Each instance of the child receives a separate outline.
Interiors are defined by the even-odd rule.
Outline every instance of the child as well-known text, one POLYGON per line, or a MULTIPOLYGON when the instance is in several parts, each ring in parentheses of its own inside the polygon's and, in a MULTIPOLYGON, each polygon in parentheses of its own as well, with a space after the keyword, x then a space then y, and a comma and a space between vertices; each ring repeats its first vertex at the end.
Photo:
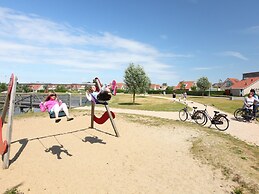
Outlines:
POLYGON ((55 112, 55 122, 57 123, 61 121, 60 117, 59 119, 58 116, 60 111, 64 111, 66 115, 67 119, 67 121, 70 121, 74 119, 70 117, 69 118, 69 114, 67 106, 64 102, 63 104, 62 101, 57 99, 57 97, 56 93, 51 93, 46 97, 45 101, 40 103, 40 108, 42 112, 46 111, 47 109, 49 113, 55 112))
POLYGON ((111 99, 111 95, 109 94, 110 92, 109 86, 106 86, 102 88, 101 89, 99 92, 97 91, 96 86, 91 86, 89 90, 86 91, 86 96, 89 101, 95 100, 94 101, 98 100, 103 101, 107 101, 111 99))

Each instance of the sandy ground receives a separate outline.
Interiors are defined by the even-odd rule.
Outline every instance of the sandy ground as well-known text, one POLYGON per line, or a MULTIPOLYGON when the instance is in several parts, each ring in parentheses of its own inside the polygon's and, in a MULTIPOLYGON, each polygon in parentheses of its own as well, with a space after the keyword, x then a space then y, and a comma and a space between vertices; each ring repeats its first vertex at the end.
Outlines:
POLYGON ((96 193, 100 194, 105 193, 155 193, 153 194, 161 193, 165 194, 170 193, 197 193, 201 194, 214 193, 229 193, 233 188, 232 182, 226 181, 220 172, 195 160, 190 152, 192 138, 199 136, 199 132, 195 130, 182 128, 177 128, 173 126, 167 127, 151 127, 127 121, 122 117, 118 115, 115 121, 121 137, 118 138, 114 136, 114 132, 109 121, 102 125, 95 124, 96 129, 90 129, 90 111, 86 110, 87 115, 82 114, 75 117, 73 121, 68 122, 64 119, 58 124, 48 118, 30 118, 14 120, 13 133, 13 138, 11 148, 11 165, 7 170, 0 169, 0 193, 5 192, 9 188, 19 185, 18 190, 27 193, 52 193, 56 194, 61 193, 96 193))

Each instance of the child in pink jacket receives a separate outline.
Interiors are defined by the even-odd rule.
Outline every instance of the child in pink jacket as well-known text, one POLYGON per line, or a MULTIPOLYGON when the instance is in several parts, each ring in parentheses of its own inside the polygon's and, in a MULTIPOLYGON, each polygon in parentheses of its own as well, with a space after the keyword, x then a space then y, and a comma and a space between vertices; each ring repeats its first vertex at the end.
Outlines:
POLYGON ((55 122, 57 123, 61 121, 60 117, 59 119, 58 116, 60 111, 64 111, 66 115, 67 119, 67 121, 70 121, 74 119, 70 117, 69 118, 69 114, 67 106, 64 102, 63 104, 62 101, 57 99, 57 97, 56 93, 52 93, 50 94, 49 94, 45 100, 45 101, 40 103, 40 108, 42 112, 46 111, 46 110, 50 113, 54 112, 56 117, 55 122))

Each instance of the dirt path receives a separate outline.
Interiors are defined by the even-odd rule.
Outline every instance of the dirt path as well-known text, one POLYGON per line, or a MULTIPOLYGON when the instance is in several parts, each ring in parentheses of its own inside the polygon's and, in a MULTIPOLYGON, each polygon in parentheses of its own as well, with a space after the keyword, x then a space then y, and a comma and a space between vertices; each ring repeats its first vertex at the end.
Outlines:
POLYGON ((198 131, 189 128, 169 126, 153 127, 127 121, 123 117, 118 115, 115 120, 121 136, 120 138, 115 138, 110 122, 100 125, 95 124, 96 129, 89 129, 90 123, 90 116, 79 113, 82 115, 76 115, 73 121, 67 122, 64 118, 58 125, 52 119, 38 117, 34 118, 14 119, 14 125, 13 142, 11 148, 11 166, 6 170, 0 169, 0 193, 4 192, 8 189, 18 186, 18 190, 25 193, 38 194, 44 193, 67 194, 73 193, 78 194, 84 193, 99 194, 109 193, 112 194, 122 193, 126 194, 145 193, 155 194, 160 193, 166 194, 177 193, 197 193, 201 194, 214 193, 230 193, 233 189, 233 182, 226 180, 220 172, 194 159, 190 151, 192 144, 192 139, 200 135, 198 131))
MULTIPOLYGON (((251 123, 241 122, 237 121, 232 114, 226 113, 229 119, 230 123, 229 128, 223 133, 227 133, 237 138, 250 144, 254 144, 259 146, 259 123, 255 121, 251 123)), ((152 111, 134 110, 124 109, 120 109, 112 108, 112 111, 116 113, 124 113, 135 114, 151 116, 169 119, 178 120, 179 120, 179 116, 178 112, 168 112, 158 111, 160 112, 152 111)), ((196 102, 190 101, 186 101, 188 105, 188 106, 192 107, 195 106, 199 108, 197 109, 204 109, 204 105, 196 102)), ((213 107, 209 106, 208 105, 207 109, 210 115, 214 115, 214 110, 220 111, 220 112, 225 113, 221 111, 213 107)), ((166 97, 152 96, 154 97, 168 99, 170 102, 173 99, 166 97)), ((77 109, 86 109, 90 110, 90 107, 81 107, 77 109)), ((97 110, 106 110, 102 107, 96 107, 97 110)), ((215 126, 212 126, 212 129, 216 129, 215 126)))

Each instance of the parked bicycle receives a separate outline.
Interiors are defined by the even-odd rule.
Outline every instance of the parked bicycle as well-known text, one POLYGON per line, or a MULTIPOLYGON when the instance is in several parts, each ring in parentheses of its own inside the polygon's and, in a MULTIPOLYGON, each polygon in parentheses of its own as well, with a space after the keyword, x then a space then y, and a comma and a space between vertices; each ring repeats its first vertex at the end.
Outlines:
POLYGON ((228 129, 229 125, 229 121, 226 114, 223 114, 218 111, 214 111, 214 115, 212 118, 209 114, 207 110, 207 105, 203 105, 205 106, 205 110, 199 110, 196 112, 200 112, 204 114, 206 119, 206 121, 200 125, 204 125, 203 126, 207 124, 208 120, 210 120, 210 126, 208 127, 211 127, 213 123, 217 129, 221 131, 224 131, 228 129))
POLYGON ((191 112, 188 110, 188 106, 186 102, 185 105, 186 103, 186 107, 185 107, 179 111, 179 117, 181 121, 185 121, 189 118, 193 119, 196 123, 200 124, 200 125, 206 121, 206 119, 205 115, 200 112, 197 111, 197 107, 193 107, 193 112, 191 112))

